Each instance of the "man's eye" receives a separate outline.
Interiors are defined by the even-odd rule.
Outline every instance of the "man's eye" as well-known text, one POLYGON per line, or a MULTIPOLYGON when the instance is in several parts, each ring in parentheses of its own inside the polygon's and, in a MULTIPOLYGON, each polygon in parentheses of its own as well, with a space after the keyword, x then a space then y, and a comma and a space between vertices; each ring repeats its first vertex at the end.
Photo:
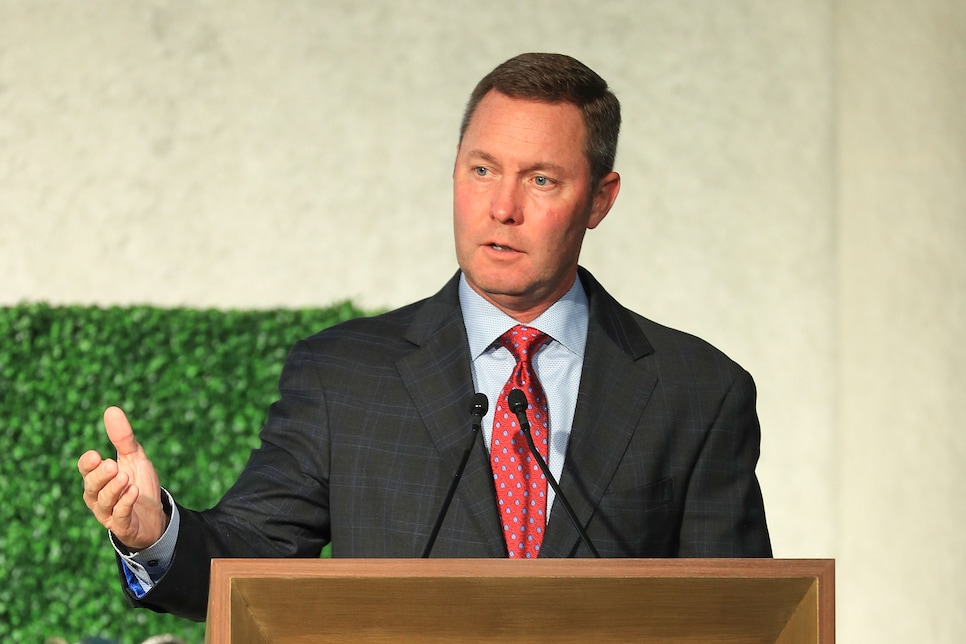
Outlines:
POLYGON ((534 179, 535 184, 542 187, 550 184, 550 180, 546 177, 541 175, 537 175, 534 179))
POLYGON ((488 173, 488 169, 484 167, 475 167, 474 171, 476 175, 482 177, 487 175, 488 173))

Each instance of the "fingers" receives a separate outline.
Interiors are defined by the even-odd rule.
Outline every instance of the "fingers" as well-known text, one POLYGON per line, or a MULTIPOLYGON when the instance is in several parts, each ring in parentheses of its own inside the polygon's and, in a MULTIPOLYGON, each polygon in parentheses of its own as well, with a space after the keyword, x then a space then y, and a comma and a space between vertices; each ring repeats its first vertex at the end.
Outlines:
POLYGON ((134 436, 131 426, 126 416, 122 410, 117 407, 112 406, 105 410, 103 418, 106 431, 109 438, 117 451, 119 458, 132 455, 138 452, 140 447, 134 436))
POLYGON ((85 503, 99 518, 110 515, 117 500, 128 486, 130 478, 125 472, 120 471, 115 460, 103 460, 95 467, 86 472, 83 477, 85 503))
POLYGON ((134 507, 139 497, 140 492, 137 486, 132 484, 125 487, 120 495, 116 499, 112 507, 112 530, 124 540, 125 534, 130 528, 134 511, 134 507))
POLYGON ((119 469, 116 462, 109 459, 103 461, 84 475, 84 501, 99 523, 123 539, 131 525, 134 508, 140 496, 140 491, 127 472, 119 469))
POLYGON ((95 451, 91 450, 84 453, 79 459, 77 465, 79 472, 84 478, 102 462, 101 456, 95 451))

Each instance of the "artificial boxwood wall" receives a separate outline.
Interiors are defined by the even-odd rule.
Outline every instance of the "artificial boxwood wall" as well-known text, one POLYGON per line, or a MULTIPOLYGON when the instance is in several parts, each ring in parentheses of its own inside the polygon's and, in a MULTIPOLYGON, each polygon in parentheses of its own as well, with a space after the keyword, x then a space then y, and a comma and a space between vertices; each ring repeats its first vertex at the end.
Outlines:
POLYGON ((115 403, 127 412, 138 438, 154 462, 163 485, 188 507, 205 508, 213 504, 236 478, 256 440, 268 406, 275 399, 277 380, 286 354, 297 339, 362 313, 348 303, 321 310, 223 311, 137 307, 119 308, 24 306, 0 308, 0 612, 0 642, 42 642, 53 635, 74 643, 90 635, 133 644, 159 633, 174 633, 189 642, 203 642, 204 625, 129 607, 119 589, 113 554, 105 533, 85 507, 76 461, 87 448, 115 456, 101 424, 102 409, 115 403))

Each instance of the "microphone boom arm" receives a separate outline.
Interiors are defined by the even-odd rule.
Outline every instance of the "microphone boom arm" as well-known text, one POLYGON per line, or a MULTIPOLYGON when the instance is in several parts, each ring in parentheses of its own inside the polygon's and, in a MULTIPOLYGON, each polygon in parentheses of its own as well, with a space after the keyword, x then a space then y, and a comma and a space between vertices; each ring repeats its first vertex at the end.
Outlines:
POLYGON ((586 532, 552 474, 546 462, 537 449, 532 438, 530 424, 527 418, 526 411, 528 405, 525 395, 520 389, 513 389, 508 397, 508 404, 516 416, 529 447, 544 475, 554 491, 557 498, 561 501, 566 512, 579 534, 581 539, 587 546, 595 558, 600 558, 601 556, 586 532))
POLYGON ((420 558, 428 558, 432 550, 462 475, 481 429, 482 419, 487 410, 488 402, 485 395, 479 393, 474 395, 470 407, 470 412, 473 419, 470 439, 446 495, 429 538, 420 558))

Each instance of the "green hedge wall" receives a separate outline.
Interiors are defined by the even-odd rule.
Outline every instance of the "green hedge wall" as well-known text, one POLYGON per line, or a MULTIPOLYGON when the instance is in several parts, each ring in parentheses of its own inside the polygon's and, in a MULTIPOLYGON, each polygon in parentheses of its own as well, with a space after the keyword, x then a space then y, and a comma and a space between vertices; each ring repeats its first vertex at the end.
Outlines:
POLYGON ((134 644, 159 633, 173 633, 192 643, 203 641, 204 625, 127 607, 117 582, 113 553, 105 533, 84 505, 76 459, 89 448, 114 457, 100 420, 104 407, 116 403, 128 413, 136 435, 157 467, 161 482, 187 507, 209 508, 233 482, 255 444, 268 405, 275 399, 278 375, 288 350, 297 339, 362 313, 348 303, 322 310, 225 311, 184 309, 23 306, 0 308, 0 535, 0 642, 38 642, 55 635, 73 643, 91 635, 134 644))

